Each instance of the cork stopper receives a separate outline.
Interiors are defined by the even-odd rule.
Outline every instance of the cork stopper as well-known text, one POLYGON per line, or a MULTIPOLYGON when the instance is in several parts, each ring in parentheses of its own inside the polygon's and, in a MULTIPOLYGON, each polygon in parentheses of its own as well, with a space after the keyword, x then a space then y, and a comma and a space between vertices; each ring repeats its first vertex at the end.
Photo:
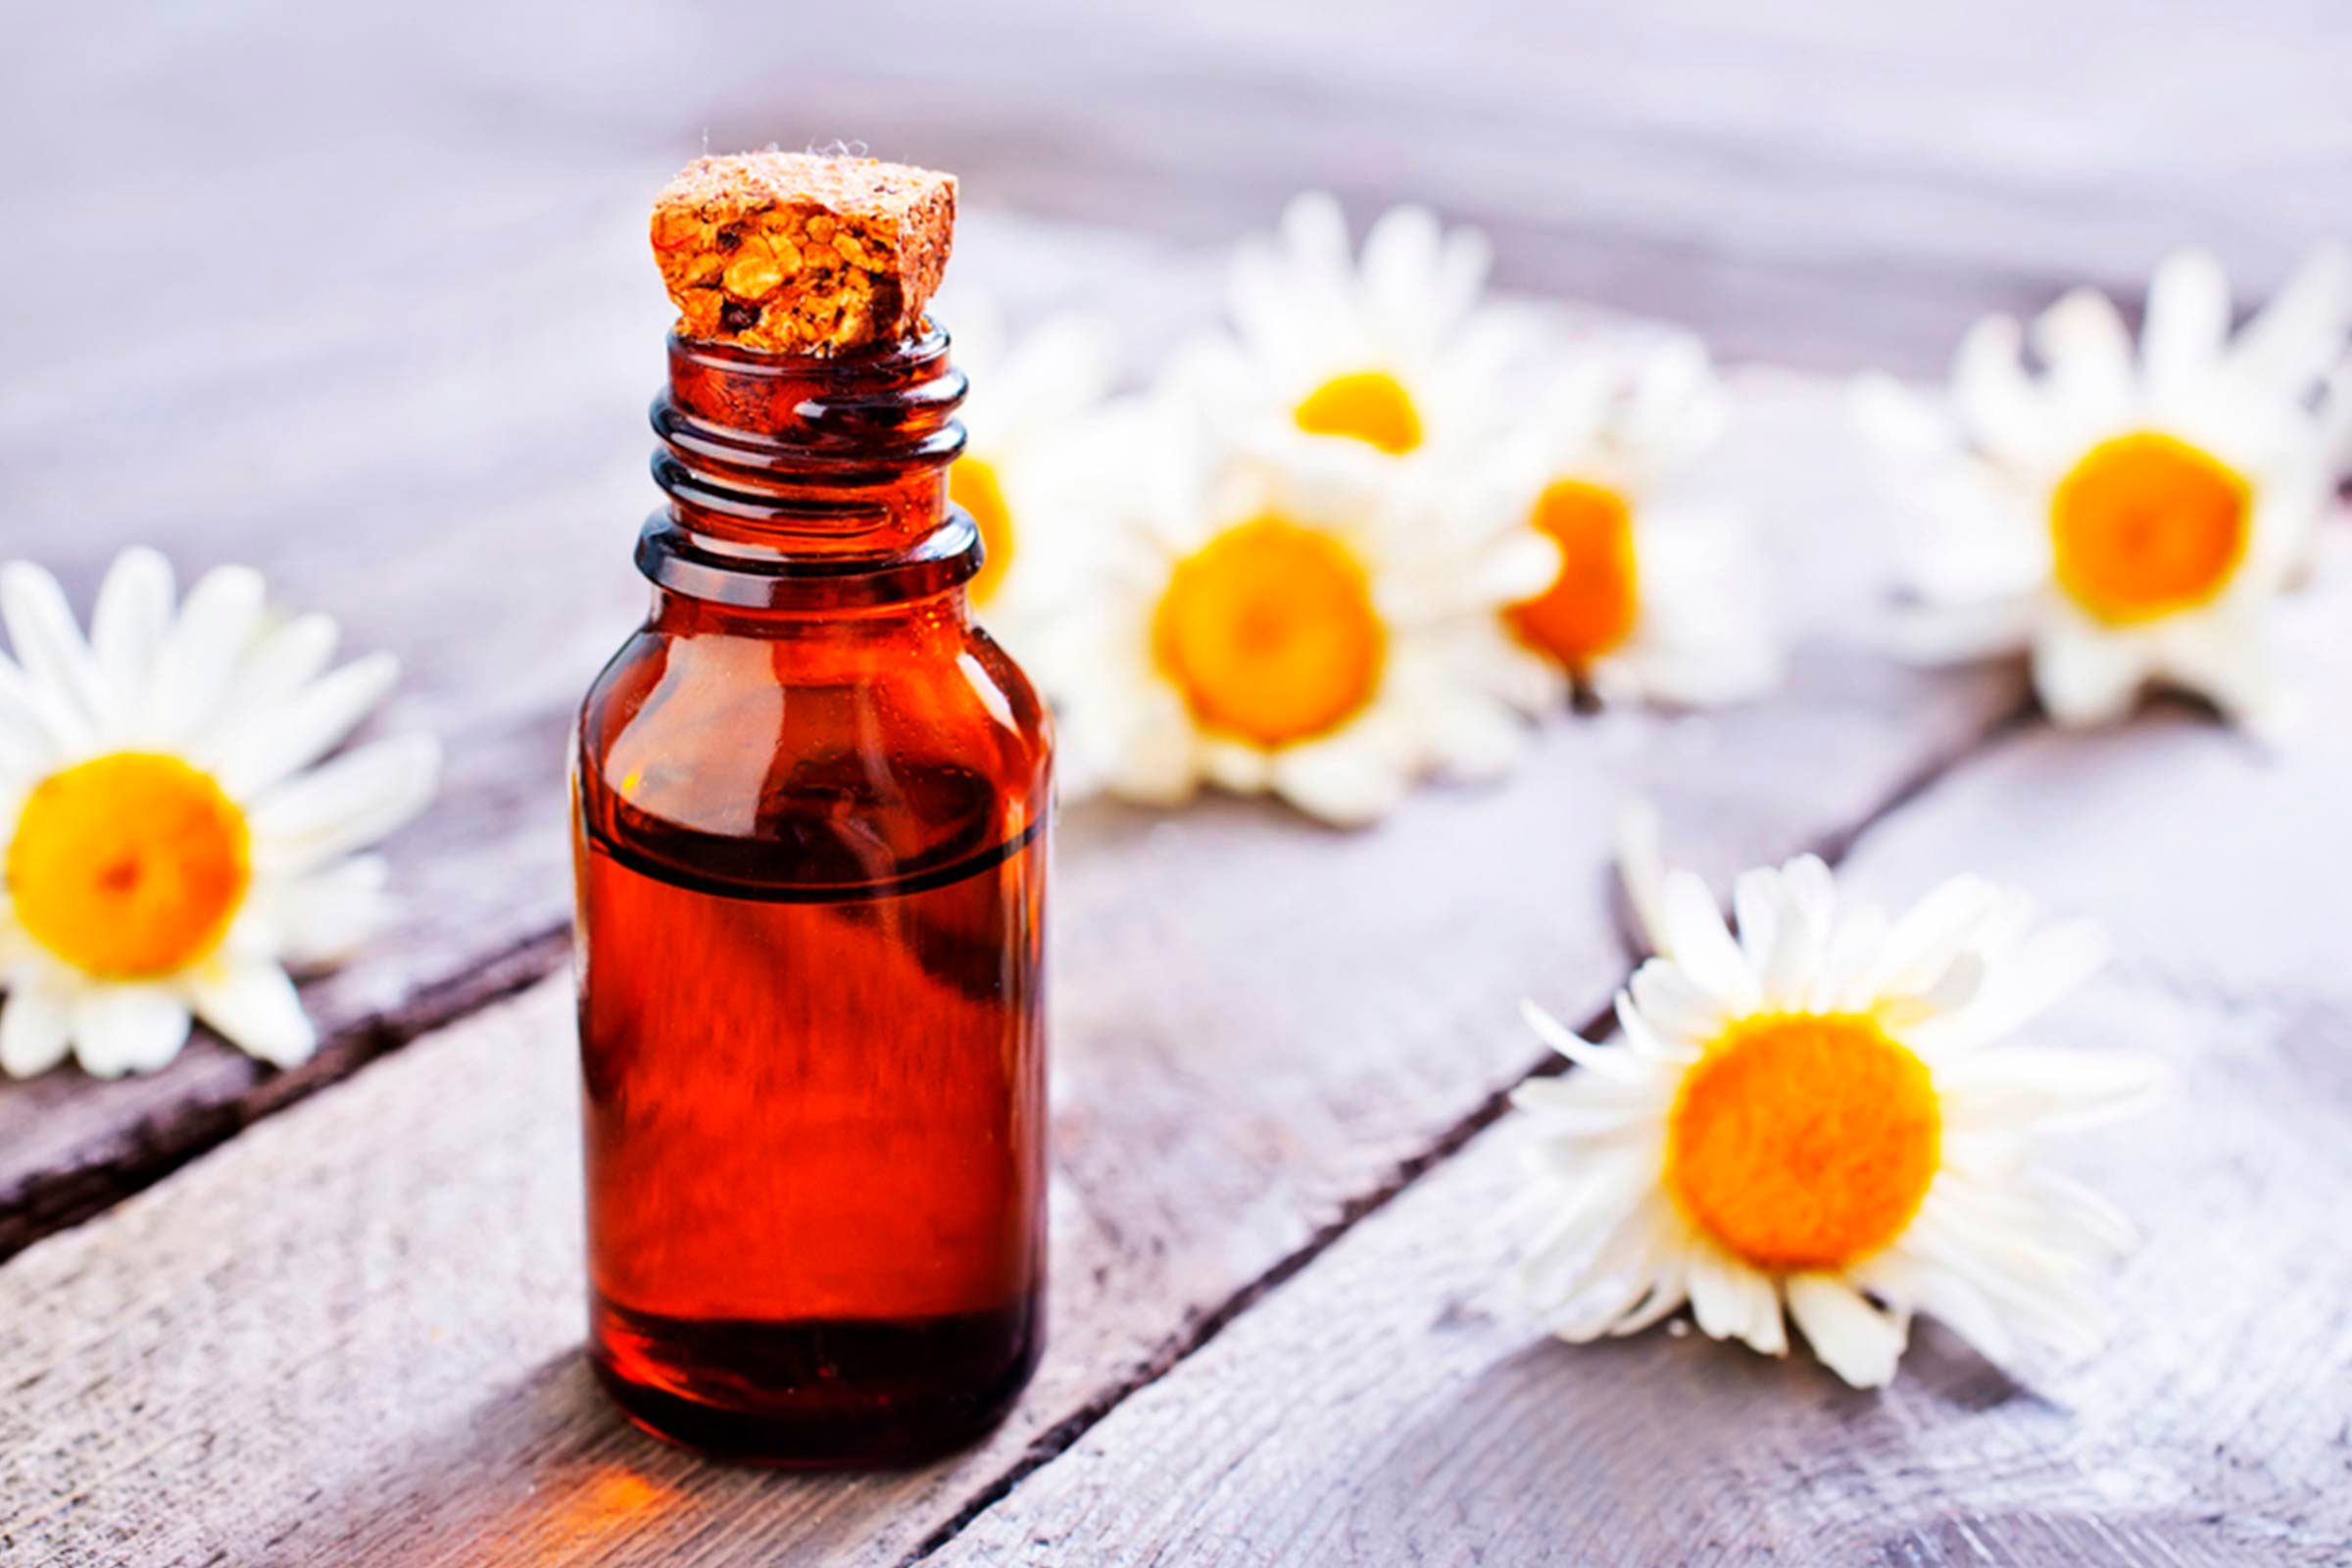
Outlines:
POLYGON ((952 244, 957 183, 952 175, 874 160, 771 151, 698 159, 673 178, 657 199, 650 223, 653 248, 670 297, 681 313, 677 330, 685 338, 790 354, 828 356, 873 342, 891 342, 913 331, 940 281, 952 244))

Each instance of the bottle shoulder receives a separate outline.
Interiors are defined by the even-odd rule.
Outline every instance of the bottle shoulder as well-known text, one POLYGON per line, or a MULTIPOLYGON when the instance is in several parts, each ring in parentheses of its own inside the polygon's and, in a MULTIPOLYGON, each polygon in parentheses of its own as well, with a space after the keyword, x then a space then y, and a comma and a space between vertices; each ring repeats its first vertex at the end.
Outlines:
POLYGON ((690 871, 800 882, 868 882, 989 849, 1039 831, 1050 804, 1052 742, 1047 710, 1016 664, 977 627, 916 646, 839 647, 824 640, 703 632, 685 636, 647 627, 629 640, 592 686, 581 710, 576 760, 582 823, 589 835, 690 871))

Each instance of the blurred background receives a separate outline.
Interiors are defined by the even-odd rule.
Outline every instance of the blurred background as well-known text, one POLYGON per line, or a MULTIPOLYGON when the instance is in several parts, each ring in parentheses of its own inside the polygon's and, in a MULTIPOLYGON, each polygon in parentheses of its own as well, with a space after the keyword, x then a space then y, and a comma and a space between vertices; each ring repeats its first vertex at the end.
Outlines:
MULTIPOLYGON (((1612 6, 1363 0, 1343 8, 1263 0, 1180 0, 1142 8, 1039 0, 983 6, 766 4, 235 3, 130 6, 101 3, 15 8, 0 81, 0 186, 9 216, 5 317, 11 430, 28 369, 132 345, 231 340, 395 312, 411 301, 494 288, 497 273, 534 284, 527 306, 551 317, 600 304, 564 255, 612 243, 673 165, 699 150, 862 140, 876 155, 958 171, 971 208, 1129 228, 1180 245, 1210 245, 1269 220, 1294 189, 1324 184, 1352 207, 1419 198, 1494 233, 1503 285, 1587 298, 1699 327, 1727 357, 1932 370, 1966 318, 2081 280, 2132 286, 2163 248, 2193 237, 2219 247, 2234 280, 2267 290, 2315 229, 2341 222, 2352 160, 2352 17, 2338 0, 2073 0, 2034 6, 1661 0, 1612 6)), ((661 317, 650 269, 637 268, 628 292, 650 333, 661 317)))

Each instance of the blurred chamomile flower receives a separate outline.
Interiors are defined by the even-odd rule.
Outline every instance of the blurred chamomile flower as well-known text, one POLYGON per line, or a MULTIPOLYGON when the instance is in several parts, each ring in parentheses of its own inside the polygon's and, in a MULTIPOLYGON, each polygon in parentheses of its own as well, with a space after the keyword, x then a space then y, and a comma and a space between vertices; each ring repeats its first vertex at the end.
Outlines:
POLYGON ((2031 1162, 2050 1138, 2139 1109, 2163 1080, 2146 1058, 2014 1044, 2012 1036, 2077 988, 2104 959, 2101 933, 2087 923, 2035 927, 2028 901, 1967 875, 1945 883, 1900 916, 1841 898, 1826 865, 1810 855, 1738 878, 1735 938, 1697 876, 1659 867, 1653 817, 1630 813, 1622 851, 1629 889, 1656 951, 1615 1002, 1623 1043, 1593 1046, 1530 1004, 1528 1022, 1575 1070, 1523 1085, 1512 1098, 1533 1131, 1531 1206, 1545 1217, 1520 1272, 1559 1337, 1577 1342, 1637 1332, 1689 1305, 1701 1332, 1784 1355, 1791 1317, 1824 1364, 1857 1388, 1889 1382, 1915 1312, 1930 1312, 1995 1360, 2029 1338, 2082 1355, 2102 1343, 2104 1316, 2089 1280, 2096 1264, 2132 1244, 2129 1222, 2093 1193, 2031 1162))
POLYGON ((1905 650, 1933 662, 2028 650, 2041 704, 2059 724, 2092 724, 2120 717, 2151 683, 2202 694, 2231 719, 2262 728, 2283 712, 2265 624, 2276 596, 2307 563, 2316 525, 2332 499, 2352 377, 2336 369, 2352 309, 2352 254, 2332 245, 2318 252, 2272 303, 2232 337, 2229 290, 2219 263, 2203 252, 2179 252, 2156 270, 2136 349, 2114 304, 2093 289, 2072 291, 2023 329, 2006 316, 1979 321, 1956 352, 1948 408, 1927 404, 1882 375, 1857 385, 1857 412, 1898 461, 1927 533, 1913 574, 1923 605, 1905 623, 1905 650))
POLYGON ((1211 416, 1231 421, 1247 437, 1277 429, 1303 434, 1394 477, 1482 448, 1498 426, 1505 371, 1524 342, 1514 317, 1483 300, 1492 252, 1483 235, 1469 228, 1445 229, 1431 213, 1418 207, 1394 208, 1375 220, 1356 259, 1339 203, 1329 194, 1310 191, 1290 202, 1274 234, 1251 236, 1240 245, 1232 269, 1229 297, 1234 336, 1199 344, 1196 355, 1211 416))
POLYGON ((1506 767, 1523 746, 1523 726, 1495 696, 1491 640, 1479 636, 1502 606, 1535 590, 1556 569, 1556 551, 1534 532, 1474 514, 1434 514, 1409 506, 1400 488, 1296 433, 1260 444, 1232 442, 1182 394, 1166 391, 1129 406, 1103 443, 1121 482, 1099 495, 1100 573, 1031 659, 1045 688, 1054 694, 1072 781, 1147 804, 1177 805, 1206 782, 1240 793, 1274 792, 1312 815, 1349 826, 1380 817, 1426 772, 1488 777, 1506 767))
POLYGON ((1716 443, 1730 403, 1701 344, 1683 337, 1633 358, 1595 350, 1572 358, 1533 402, 1515 438, 1487 469, 1490 478, 1463 490, 1559 545, 1561 567, 1544 591, 1507 608, 1498 624, 1512 675, 1508 695, 1533 711, 1556 705, 1573 679, 1604 699, 1702 706, 1750 699, 1778 682, 1782 660, 1766 606, 1763 564, 1742 518, 1678 494, 1693 462, 1716 443))
POLYGON ((1067 600, 1091 545, 1087 526, 1092 426, 1102 408, 1115 367, 1115 349, 1107 324, 1090 315, 1065 314, 1044 320, 1016 339, 1008 334, 999 303, 979 292, 953 292, 934 312, 952 334, 954 362, 970 377, 971 390, 959 416, 968 436, 965 451, 950 470, 950 499, 969 512, 981 533, 985 561, 969 590, 975 617, 1017 654, 1028 650, 1043 618, 1067 600))
POLYGON ((308 1058, 316 1042, 286 970, 335 962, 370 933, 383 909, 384 862, 357 854, 420 809, 432 791, 439 756, 428 736, 379 739, 320 764, 391 689, 396 664, 379 653, 328 670, 336 627, 322 614, 271 622, 259 574, 238 566, 212 570, 176 605, 171 567, 153 550, 124 551, 104 578, 85 642, 56 579, 22 561, 0 568, 0 608, 17 657, 0 660, 0 845, 5 845, 6 900, 0 903, 0 1067, 18 1078, 45 1071, 71 1052, 96 1076, 156 1070, 174 1058, 197 1016, 257 1058, 286 1067, 308 1058))

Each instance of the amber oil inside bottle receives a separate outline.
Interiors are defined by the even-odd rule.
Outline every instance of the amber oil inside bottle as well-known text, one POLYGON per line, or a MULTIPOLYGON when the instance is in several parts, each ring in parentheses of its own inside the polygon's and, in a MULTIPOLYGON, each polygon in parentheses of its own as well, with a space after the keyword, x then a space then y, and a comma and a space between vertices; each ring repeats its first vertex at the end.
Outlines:
POLYGON ((911 1462, 970 1440, 1001 1418, 1035 1366, 1043 1329, 1045 1101, 1042 968, 1050 746, 1043 710, 1019 669, 967 618, 964 586, 979 565, 977 531, 944 500, 963 383, 929 324, 916 338, 825 361, 671 340, 669 390, 655 406, 656 476, 671 501, 647 523, 637 561, 654 584, 653 613, 603 673, 583 707, 575 764, 577 928, 593 1365, 629 1417, 660 1435, 735 1457, 810 1466, 911 1462))

